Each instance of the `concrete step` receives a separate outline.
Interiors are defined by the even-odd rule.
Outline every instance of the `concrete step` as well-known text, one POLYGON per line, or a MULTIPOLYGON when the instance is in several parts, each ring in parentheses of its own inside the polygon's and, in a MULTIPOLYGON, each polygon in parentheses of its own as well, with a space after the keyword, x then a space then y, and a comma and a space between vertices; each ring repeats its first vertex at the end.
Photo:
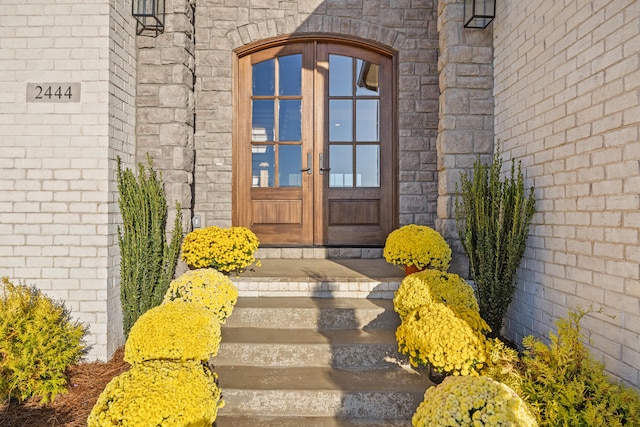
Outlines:
POLYGON ((396 368, 374 371, 347 370, 315 367, 297 368, 272 368, 228 366, 217 368, 219 379, 226 405, 221 411, 220 415, 324 417, 336 417, 346 419, 382 419, 405 420, 410 418, 421 401, 427 387, 431 385, 427 377, 405 369, 396 368))
POLYGON ((382 259, 308 259, 269 258, 261 260, 261 267, 255 266, 238 275, 230 276, 242 297, 309 297, 332 298, 373 298, 392 299, 404 275, 400 269, 382 259))
POLYGON ((254 326, 275 329, 281 328, 302 329, 316 329, 321 331, 343 329, 396 329, 400 322, 399 318, 393 310, 393 301, 386 299, 362 299, 354 298, 344 299, 291 297, 253 298, 240 297, 232 315, 228 319, 225 327, 250 327, 254 326))
POLYGON ((357 329, 321 331, 298 329, 232 328, 225 327, 222 332, 222 341, 218 354, 213 360, 214 365, 226 365, 282 367, 323 366, 350 369, 383 369, 389 367, 389 360, 400 360, 404 359, 397 351, 397 345, 394 330, 374 329, 366 331, 357 329))
POLYGON ((398 353, 394 332, 399 322, 391 300, 299 298, 249 298, 241 296, 233 313, 222 328, 222 341, 218 355, 212 360, 226 404, 220 411, 216 427, 247 426, 310 427, 407 426, 426 389, 432 385, 427 376, 411 370, 405 357, 398 353))
POLYGON ((258 426, 263 427, 406 427, 411 424, 405 420, 385 420, 375 419, 371 420, 347 419, 332 417, 278 417, 256 416, 228 416, 220 413, 213 427, 254 427, 258 426))

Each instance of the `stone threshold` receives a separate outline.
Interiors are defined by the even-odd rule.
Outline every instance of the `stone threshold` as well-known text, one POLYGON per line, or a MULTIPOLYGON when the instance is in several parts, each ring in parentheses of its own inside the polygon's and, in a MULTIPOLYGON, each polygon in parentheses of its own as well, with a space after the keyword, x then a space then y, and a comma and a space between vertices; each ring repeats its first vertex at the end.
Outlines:
POLYGON ((383 258, 383 248, 369 247, 371 248, 345 247, 261 247, 257 250, 255 258, 260 259, 270 259, 274 258, 279 259, 350 259, 354 258, 369 259, 379 259, 383 258))

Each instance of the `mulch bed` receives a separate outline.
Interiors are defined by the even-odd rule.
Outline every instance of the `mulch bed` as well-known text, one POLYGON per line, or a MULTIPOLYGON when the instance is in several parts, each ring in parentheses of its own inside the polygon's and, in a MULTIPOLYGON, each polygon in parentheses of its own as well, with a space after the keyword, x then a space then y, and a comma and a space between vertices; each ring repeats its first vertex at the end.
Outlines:
POLYGON ((30 399, 22 403, 13 400, 7 404, 0 405, 0 426, 5 427, 86 427, 89 414, 102 391, 110 380, 121 373, 127 371, 131 365, 123 361, 123 348, 117 350, 109 362, 80 363, 69 368, 68 373, 68 394, 58 395, 52 404, 42 406, 38 403, 38 399, 30 399))

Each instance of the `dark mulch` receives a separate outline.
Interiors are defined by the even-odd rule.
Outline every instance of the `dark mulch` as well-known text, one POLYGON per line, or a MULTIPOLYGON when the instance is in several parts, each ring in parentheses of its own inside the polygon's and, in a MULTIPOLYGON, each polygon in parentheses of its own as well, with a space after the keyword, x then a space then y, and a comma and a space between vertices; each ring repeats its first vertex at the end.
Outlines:
POLYGON ((22 403, 13 400, 7 404, 0 405, 0 426, 5 427, 85 427, 91 410, 106 385, 112 378, 129 369, 130 365, 123 361, 123 349, 119 349, 109 362, 101 362, 83 363, 70 367, 68 373, 68 387, 69 393, 57 396, 52 404, 42 406, 38 403, 38 399, 30 399, 22 403))

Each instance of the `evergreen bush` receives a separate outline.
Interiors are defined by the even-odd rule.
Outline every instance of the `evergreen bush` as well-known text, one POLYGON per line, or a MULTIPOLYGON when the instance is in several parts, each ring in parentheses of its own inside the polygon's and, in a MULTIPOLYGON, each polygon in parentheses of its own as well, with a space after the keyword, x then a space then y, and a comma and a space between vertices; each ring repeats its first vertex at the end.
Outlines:
POLYGON ((580 310, 569 313, 568 319, 559 319, 556 323, 558 330, 558 335, 551 333, 549 346, 531 336, 522 339, 525 350, 522 360, 523 372, 520 387, 523 395, 537 417, 540 427, 571 426, 605 427, 640 426, 640 398, 634 390, 611 382, 604 372, 604 366, 592 357, 582 341, 583 337, 580 326, 581 319, 592 310, 580 310))
POLYGON ((494 155, 492 165, 482 164, 479 159, 475 162, 472 179, 461 173, 459 196, 455 202, 455 218, 459 235, 463 246, 469 258, 471 275, 475 283, 481 315, 491 327, 493 337, 498 337, 502 328, 503 320, 515 290, 517 269, 523 256, 529 227, 535 208, 533 188, 526 195, 520 163, 512 163, 510 177, 501 178, 502 161, 499 148, 494 155))
POLYGON ((179 203, 176 203, 176 215, 170 244, 166 240, 167 204, 161 176, 152 168, 152 158, 147 155, 148 170, 139 162, 137 176, 129 169, 122 169, 120 157, 118 160, 118 176, 119 204, 123 222, 122 228, 118 227, 118 237, 121 259, 121 301, 123 313, 123 328, 126 336, 140 315, 161 303, 174 275, 183 236, 182 229, 182 220, 179 203))
POLYGON ((21 284, 15 285, 5 277, 0 286, 0 402, 13 397, 23 401, 32 396, 38 396, 42 405, 54 400, 56 396, 67 392, 66 368, 79 361, 89 348, 82 342, 87 330, 81 323, 72 321, 70 314, 62 302, 54 302, 35 287, 21 284))

